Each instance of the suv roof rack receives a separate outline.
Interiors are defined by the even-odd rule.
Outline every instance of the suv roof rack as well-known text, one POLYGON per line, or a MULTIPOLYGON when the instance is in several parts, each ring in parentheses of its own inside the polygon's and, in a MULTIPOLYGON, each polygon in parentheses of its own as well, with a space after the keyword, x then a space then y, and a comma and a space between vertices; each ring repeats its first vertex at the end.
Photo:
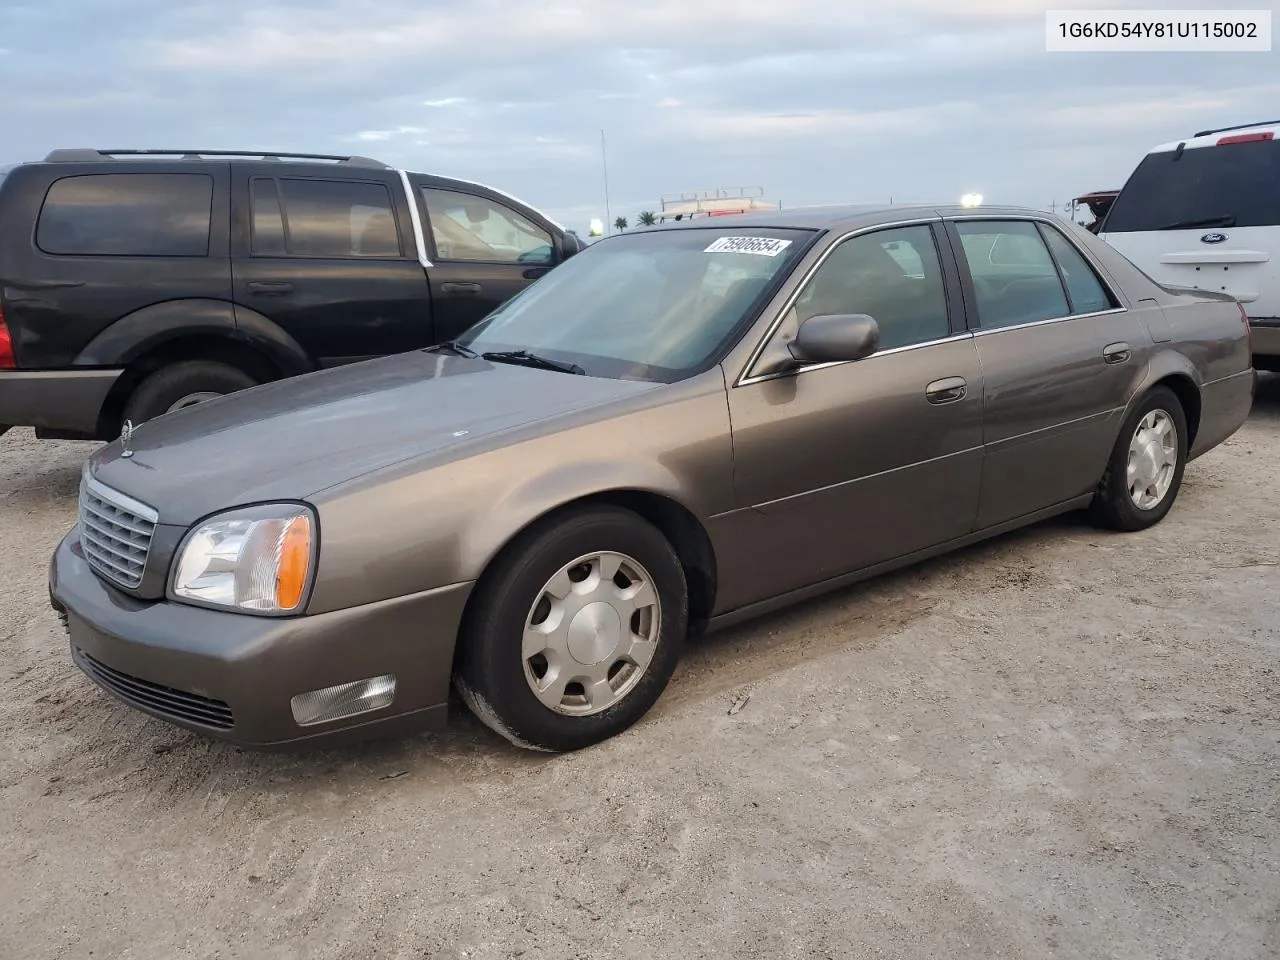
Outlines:
POLYGON ((354 156, 282 152, 239 151, 225 150, 131 149, 119 149, 68 148, 52 150, 45 158, 45 162, 88 162, 121 157, 151 156, 158 157, 178 157, 184 160, 199 160, 209 157, 241 158, 273 161, 292 160, 323 161, 375 168, 390 169, 389 165, 375 159, 361 156, 354 156))
POLYGON ((1194 134, 1192 138, 1197 138, 1214 134, 1260 126, 1271 126, 1280 125, 1280 120, 1258 122, 1242 124, 1214 129, 1201 131, 1194 134))

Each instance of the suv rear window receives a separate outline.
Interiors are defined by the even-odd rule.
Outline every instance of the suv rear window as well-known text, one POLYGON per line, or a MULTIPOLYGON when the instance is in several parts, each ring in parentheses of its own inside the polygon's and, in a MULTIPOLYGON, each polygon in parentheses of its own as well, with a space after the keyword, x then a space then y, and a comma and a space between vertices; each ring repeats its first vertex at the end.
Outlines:
POLYGON ((1280 224, 1280 141, 1272 140, 1184 150, 1177 160, 1173 151, 1148 155, 1135 170, 1110 209, 1102 233, 1142 232, 1173 228, 1174 224, 1188 224, 1187 228, 1270 226, 1280 224), (1223 223, 1221 218, 1234 218, 1234 223, 1223 223))
POLYGON ((213 187, 213 179, 205 174, 128 173, 79 175, 57 179, 48 190, 38 219, 36 245, 46 253, 57 255, 203 257, 208 255, 213 187))

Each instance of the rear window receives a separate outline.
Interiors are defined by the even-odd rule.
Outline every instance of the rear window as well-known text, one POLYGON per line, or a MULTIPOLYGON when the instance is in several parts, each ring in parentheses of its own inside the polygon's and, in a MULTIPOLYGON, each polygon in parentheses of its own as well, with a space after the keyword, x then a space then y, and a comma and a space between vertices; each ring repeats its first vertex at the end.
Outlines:
POLYGON ((53 182, 46 195, 37 224, 36 243, 41 250, 53 255, 202 257, 208 255, 213 187, 213 178, 203 174, 145 174, 97 174, 66 177, 53 182))
POLYGON ((1103 229, 1104 234, 1186 228, 1270 226, 1280 224, 1280 140, 1185 149, 1176 160, 1174 151, 1148 155, 1137 167, 1111 208, 1103 229))

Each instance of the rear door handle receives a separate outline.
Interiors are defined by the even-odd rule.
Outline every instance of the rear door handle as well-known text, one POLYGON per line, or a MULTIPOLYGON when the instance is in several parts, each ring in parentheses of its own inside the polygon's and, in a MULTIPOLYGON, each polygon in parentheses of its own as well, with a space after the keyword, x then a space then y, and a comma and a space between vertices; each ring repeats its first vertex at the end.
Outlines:
POLYGON ((1131 348, 1127 343, 1121 342, 1108 345, 1104 349, 1102 355, 1104 362, 1109 364, 1122 363, 1131 358, 1131 348))
POLYGON ((251 281, 246 284, 248 291, 253 294, 264 295, 284 295, 293 292, 293 286, 290 282, 276 281, 251 281))
POLYGON ((933 404, 943 404, 955 402, 964 398, 967 393, 967 381, 961 377, 950 377, 930 382, 925 389, 926 399, 933 404))
POLYGON ((470 282, 445 282, 441 284, 442 292, 474 295, 480 293, 482 289, 480 283, 470 282))

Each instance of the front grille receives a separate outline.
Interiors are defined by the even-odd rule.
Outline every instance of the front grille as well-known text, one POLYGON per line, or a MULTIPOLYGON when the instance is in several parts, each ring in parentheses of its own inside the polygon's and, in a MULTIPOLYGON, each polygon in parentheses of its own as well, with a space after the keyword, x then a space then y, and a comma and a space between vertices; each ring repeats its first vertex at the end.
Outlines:
POLYGON ((87 561, 99 574, 125 588, 132 589, 141 584, 158 515, 153 509, 97 482, 86 476, 81 486, 79 520, 82 547, 87 561))
POLYGON ((77 647, 75 656, 85 671, 100 685, 131 705, 150 710, 167 717, 219 730, 227 730, 233 727, 234 720, 231 708, 225 702, 201 696, 143 680, 118 671, 101 663, 77 647))

